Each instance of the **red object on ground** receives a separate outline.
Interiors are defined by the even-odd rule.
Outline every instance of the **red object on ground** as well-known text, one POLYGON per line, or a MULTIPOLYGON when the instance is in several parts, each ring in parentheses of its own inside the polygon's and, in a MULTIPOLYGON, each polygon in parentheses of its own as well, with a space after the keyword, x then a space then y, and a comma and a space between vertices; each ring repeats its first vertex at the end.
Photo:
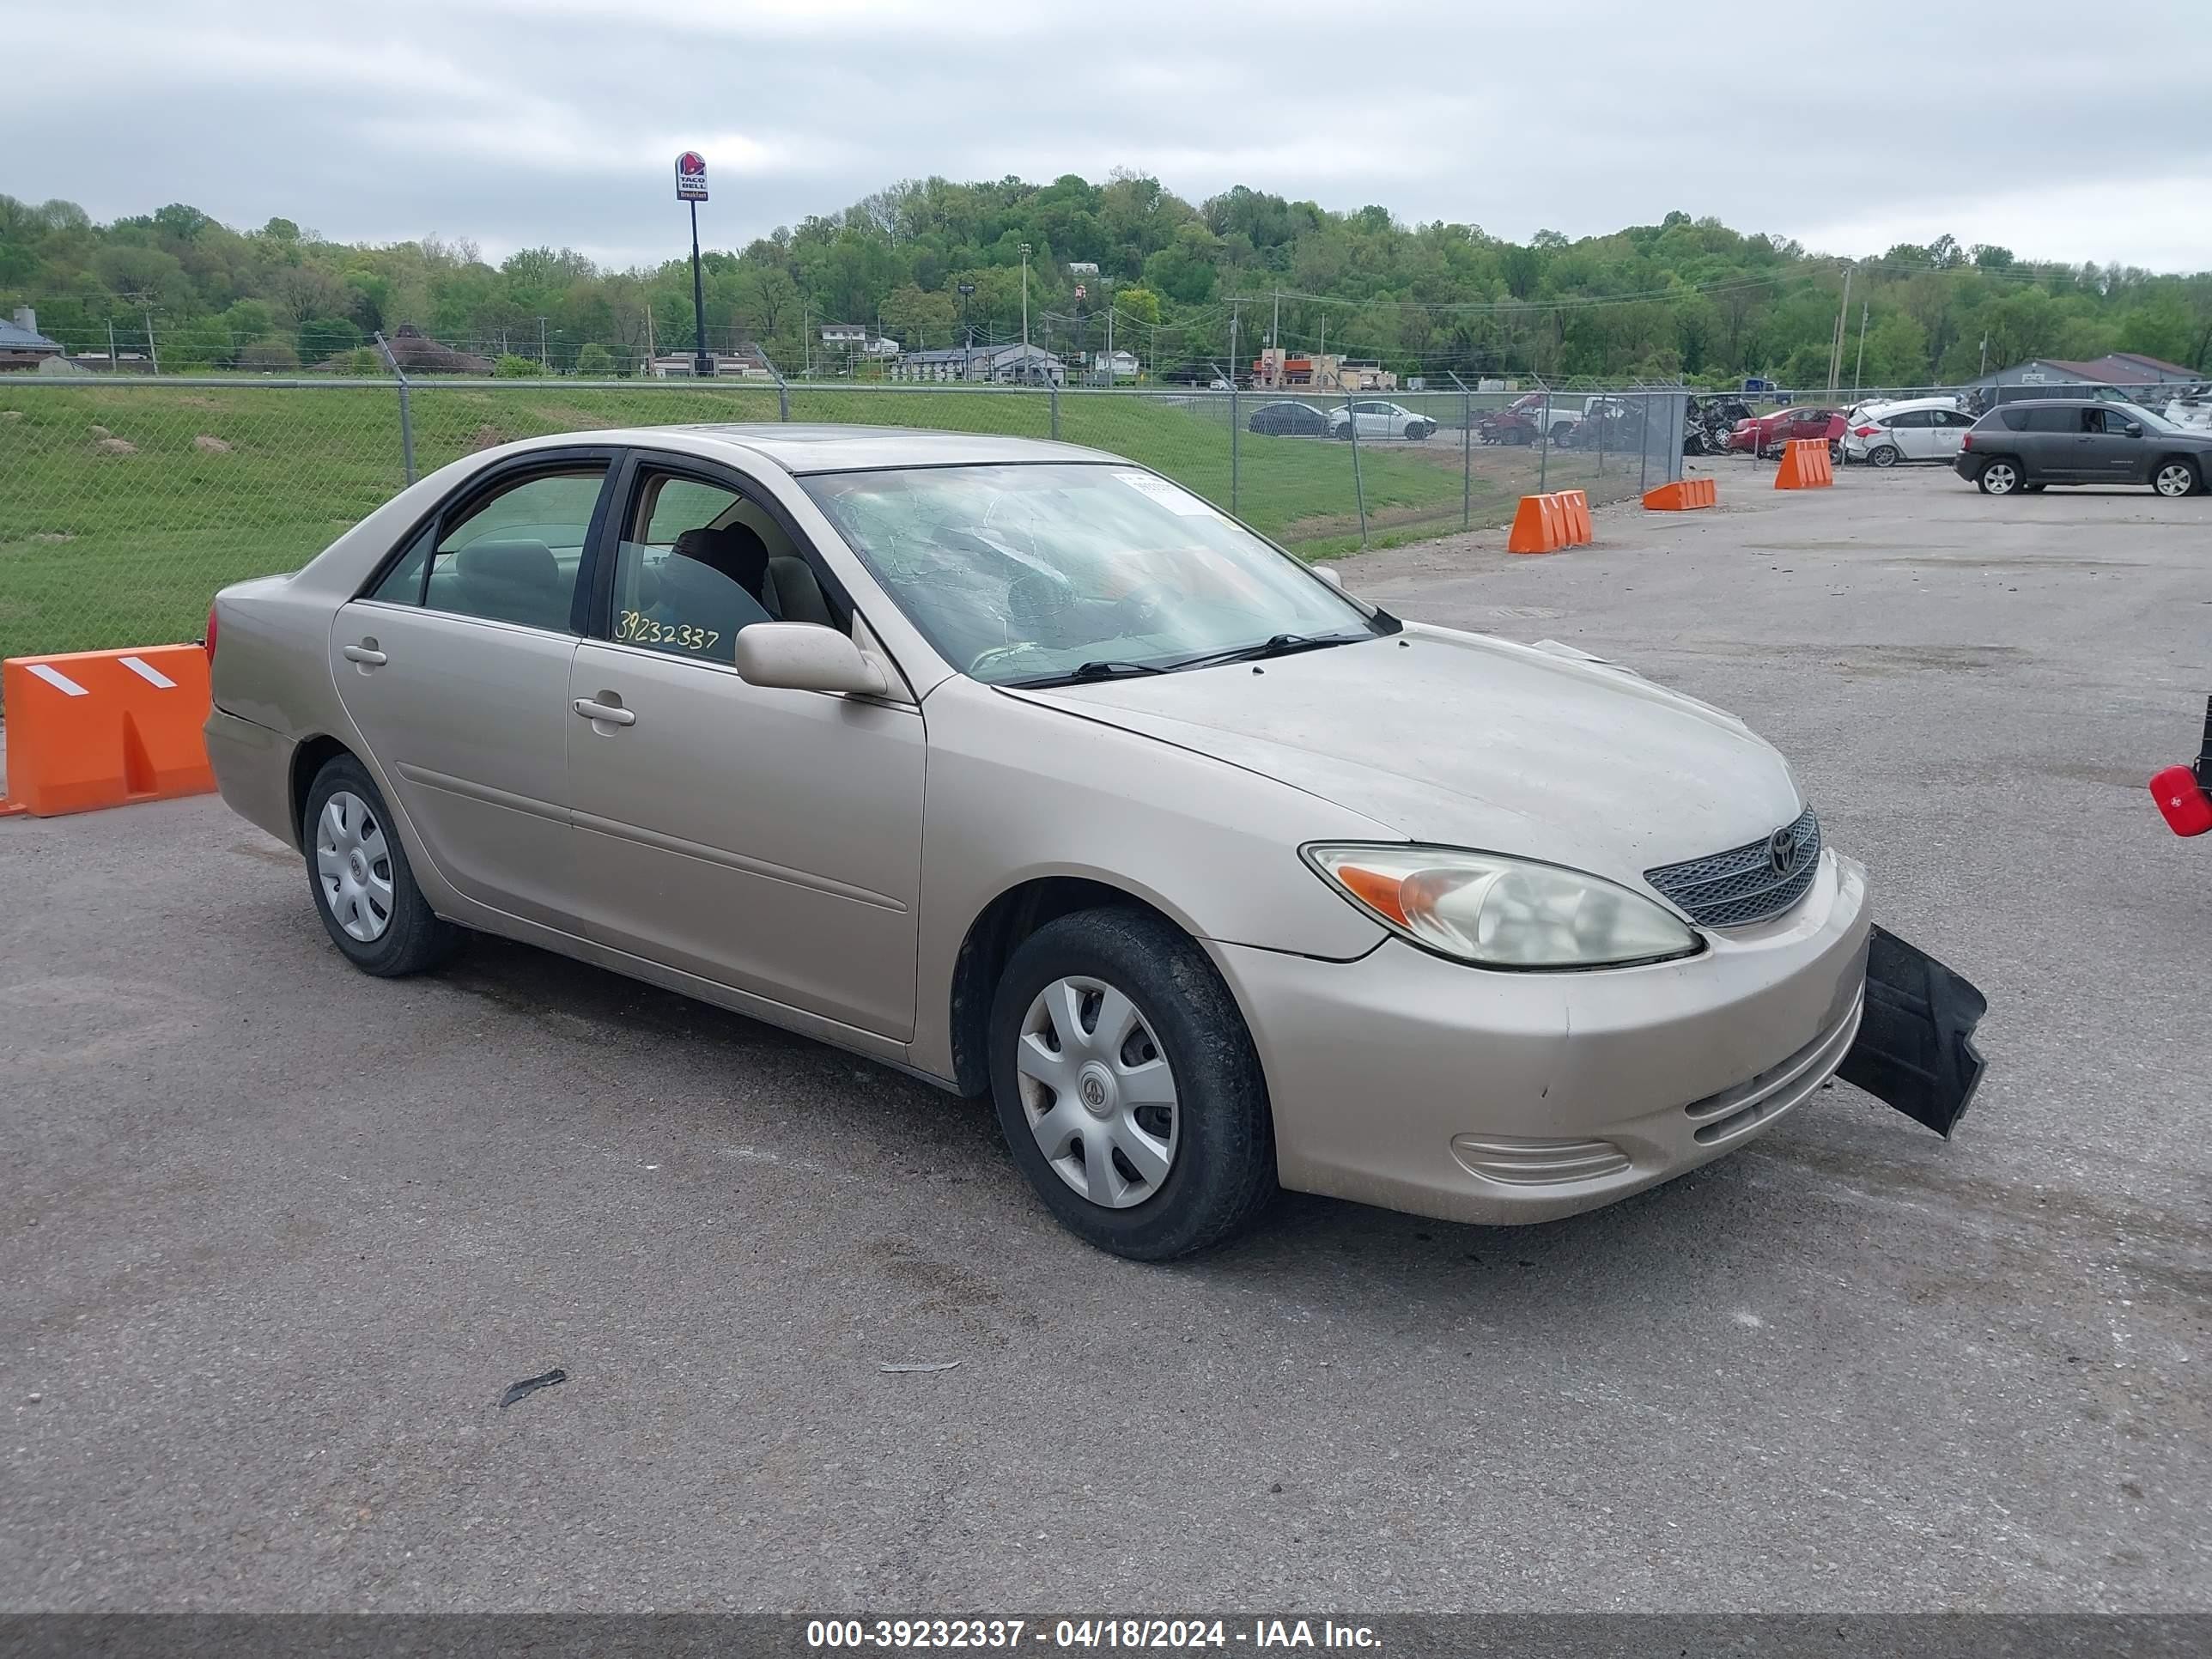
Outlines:
POLYGON ((2176 835, 2186 837, 2200 835, 2212 830, 2212 795, 2209 795, 2191 766, 2177 765, 2161 770, 2149 781, 2149 787, 2163 817, 2176 835))

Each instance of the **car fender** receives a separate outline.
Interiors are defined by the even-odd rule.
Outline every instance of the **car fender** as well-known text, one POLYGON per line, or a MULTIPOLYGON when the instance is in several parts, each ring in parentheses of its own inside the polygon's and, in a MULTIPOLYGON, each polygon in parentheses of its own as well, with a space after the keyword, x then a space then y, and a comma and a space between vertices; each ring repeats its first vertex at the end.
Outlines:
POLYGON ((940 1077, 952 1075, 951 1004, 955 966, 971 926, 999 896, 1030 880, 1073 876, 1117 888, 1158 910, 1194 937, 1333 960, 1357 959, 1382 942, 1385 930, 1334 893, 1298 857, 1298 846, 1319 839, 1401 839, 1388 825, 1272 777, 1103 720, 956 677, 924 700, 928 741, 913 1064, 940 1077))

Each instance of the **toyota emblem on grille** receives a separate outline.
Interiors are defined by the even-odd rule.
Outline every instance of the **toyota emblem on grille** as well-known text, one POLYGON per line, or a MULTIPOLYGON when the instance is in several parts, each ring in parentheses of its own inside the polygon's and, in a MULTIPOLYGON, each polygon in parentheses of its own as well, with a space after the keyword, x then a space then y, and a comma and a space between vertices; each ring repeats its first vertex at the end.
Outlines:
POLYGON ((1796 861, 1798 852, 1796 842, 1791 827, 1786 826, 1775 831, 1770 838, 1767 847, 1768 863, 1776 875, 1789 875, 1796 861))

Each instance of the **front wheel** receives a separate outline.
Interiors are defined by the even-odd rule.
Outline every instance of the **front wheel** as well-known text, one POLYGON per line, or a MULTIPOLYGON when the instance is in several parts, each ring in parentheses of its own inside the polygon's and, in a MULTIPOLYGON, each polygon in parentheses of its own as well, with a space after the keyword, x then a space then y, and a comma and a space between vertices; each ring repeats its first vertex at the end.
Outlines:
POLYGON ((1276 1194, 1274 1145, 1265 1079, 1237 1006, 1202 950, 1163 918, 1137 909, 1105 908, 1074 913, 1042 927, 1016 950, 994 994, 989 1035, 994 1103, 1016 1163, 1060 1224, 1095 1247, 1137 1261, 1164 1261, 1203 1250, 1247 1228, 1276 1194))
POLYGON ((362 763, 351 755, 339 755, 323 765, 310 787, 302 814, 302 841, 317 908, 331 939, 356 967, 375 976, 395 977, 423 971, 447 957, 462 939, 461 930, 435 915, 412 875, 404 848, 375 783, 362 763))
POLYGON ((2161 462, 2154 472, 2153 486, 2159 495, 2171 499, 2190 495, 2202 487, 2196 469, 2189 460, 2178 459, 2161 462))
POLYGON ((2021 491, 2026 482, 2020 465, 2010 458, 1996 458, 1984 464, 1977 478, 1978 488, 1984 494, 1993 495, 2009 495, 2021 491))

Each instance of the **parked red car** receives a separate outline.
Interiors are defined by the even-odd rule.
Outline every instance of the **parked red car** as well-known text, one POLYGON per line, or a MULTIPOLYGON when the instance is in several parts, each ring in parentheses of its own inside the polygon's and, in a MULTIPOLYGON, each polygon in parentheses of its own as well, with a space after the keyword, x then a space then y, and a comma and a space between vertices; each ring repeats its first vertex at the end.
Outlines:
POLYGON ((1779 454, 1787 441, 1825 438, 1829 443, 1832 458, 1840 463, 1846 419, 1841 411, 1826 408, 1792 407, 1739 422, 1724 441, 1724 449, 1733 452, 1751 452, 1761 457, 1779 454))

